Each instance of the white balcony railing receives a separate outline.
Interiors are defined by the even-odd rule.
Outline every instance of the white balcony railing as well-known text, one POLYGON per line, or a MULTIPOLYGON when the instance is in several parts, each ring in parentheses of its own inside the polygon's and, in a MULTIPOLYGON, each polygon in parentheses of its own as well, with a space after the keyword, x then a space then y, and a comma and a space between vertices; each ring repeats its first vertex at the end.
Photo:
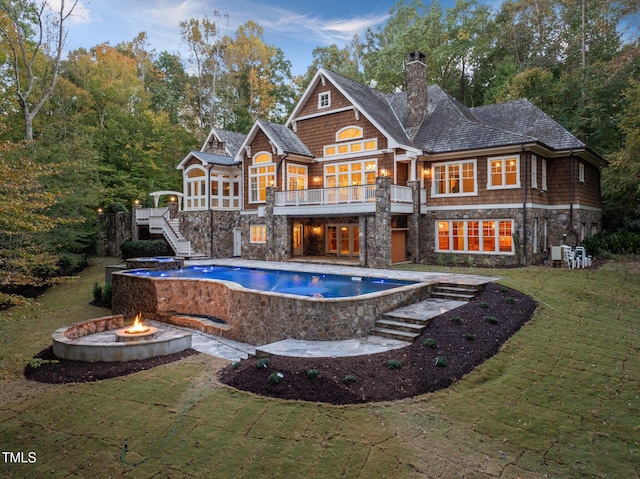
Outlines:
MULTIPOLYGON (((275 206, 301 206, 322 205, 375 202, 376 190, 376 184, 342 187, 301 190, 297 190, 281 192, 276 192, 275 206)), ((397 203, 412 203, 413 199, 412 188, 403 186, 391 185, 391 201, 397 203)))

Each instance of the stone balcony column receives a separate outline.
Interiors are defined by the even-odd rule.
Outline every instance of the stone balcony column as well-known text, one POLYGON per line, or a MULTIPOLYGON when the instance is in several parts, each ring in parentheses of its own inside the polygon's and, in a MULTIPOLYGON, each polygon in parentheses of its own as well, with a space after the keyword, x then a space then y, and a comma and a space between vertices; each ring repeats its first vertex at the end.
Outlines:
POLYGON ((420 200, 420 181, 408 181, 406 185, 412 187, 412 195, 413 211, 408 220, 407 248, 411 257, 412 263, 420 263, 420 213, 421 209, 420 200))
POLYGON ((367 233, 367 266, 377 268, 381 268, 388 267, 391 263, 391 182, 390 177, 376 177, 376 209, 372 224, 367 233))
POLYGON ((276 246, 275 241, 276 233, 274 230, 274 207, 277 188, 272 186, 266 188, 266 202, 264 212, 264 222, 266 226, 266 255, 265 259, 268 261, 274 261, 276 256, 276 246))

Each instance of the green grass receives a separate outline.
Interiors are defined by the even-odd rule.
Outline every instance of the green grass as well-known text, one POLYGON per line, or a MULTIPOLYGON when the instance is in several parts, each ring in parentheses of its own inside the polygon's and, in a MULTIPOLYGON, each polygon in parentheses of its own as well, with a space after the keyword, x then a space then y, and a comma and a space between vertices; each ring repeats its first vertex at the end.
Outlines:
POLYGON ((82 477, 263 478, 267 477, 346 478, 428 478, 491 477, 618 478, 638 477, 640 458, 640 350, 637 339, 640 329, 640 264, 609 264, 597 270, 562 270, 536 267, 502 270, 428 268, 432 270, 501 275, 503 284, 532 295, 540 305, 533 318, 492 358, 447 390, 397 402, 342 407, 268 399, 233 390, 219 384, 214 377, 225 361, 201 355, 126 377, 89 384, 48 386, 23 380, 20 373, 26 361, 51 342, 51 333, 62 325, 103 314, 107 311, 89 306, 94 282, 103 283, 104 260, 98 260, 75 281, 54 288, 33 304, 0 312, 0 439, 2 451, 36 452, 36 464, 0 464, 0 477, 82 477), (130 452, 121 453, 126 438, 130 452))

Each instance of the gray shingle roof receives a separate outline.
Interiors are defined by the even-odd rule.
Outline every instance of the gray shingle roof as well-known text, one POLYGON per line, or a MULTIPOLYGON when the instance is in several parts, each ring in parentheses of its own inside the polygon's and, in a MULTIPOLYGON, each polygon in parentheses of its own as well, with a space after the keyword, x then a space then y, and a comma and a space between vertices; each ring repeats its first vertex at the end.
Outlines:
POLYGON ((535 142, 536 138, 527 134, 516 133, 482 122, 474 115, 472 111, 453 98, 437 85, 431 85, 428 90, 429 102, 427 114, 420 128, 413 139, 415 145, 430 153, 440 153, 480 149, 504 146, 518 145, 535 142))
POLYGON ((218 154, 208 153, 197 151, 190 151, 190 155, 205 163, 213 165, 228 166, 235 166, 239 164, 239 162, 235 161, 233 157, 218 154))
POLYGON ((225 146, 230 156, 235 156, 242 144, 246 136, 245 134, 214 128, 213 130, 217 138, 221 141, 225 143, 225 146))
POLYGON ((583 149, 587 146, 545 113, 526 99, 505 103, 474 108, 470 110, 483 122, 505 130, 514 131, 534 137, 542 143, 555 150, 583 149))
POLYGON ((276 146, 286 153, 295 154, 312 158, 314 156, 308 148, 293 131, 284 125, 260 120, 258 120, 258 123, 262 129, 272 141, 276 143, 276 146))

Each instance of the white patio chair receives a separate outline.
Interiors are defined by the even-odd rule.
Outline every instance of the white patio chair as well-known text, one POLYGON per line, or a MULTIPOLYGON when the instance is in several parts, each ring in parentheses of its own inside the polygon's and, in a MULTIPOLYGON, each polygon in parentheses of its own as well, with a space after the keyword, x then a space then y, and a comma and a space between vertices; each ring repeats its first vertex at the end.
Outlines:
POLYGON ((568 268, 575 268, 575 258, 573 250, 568 246, 564 245, 561 246, 563 255, 564 263, 568 268))

